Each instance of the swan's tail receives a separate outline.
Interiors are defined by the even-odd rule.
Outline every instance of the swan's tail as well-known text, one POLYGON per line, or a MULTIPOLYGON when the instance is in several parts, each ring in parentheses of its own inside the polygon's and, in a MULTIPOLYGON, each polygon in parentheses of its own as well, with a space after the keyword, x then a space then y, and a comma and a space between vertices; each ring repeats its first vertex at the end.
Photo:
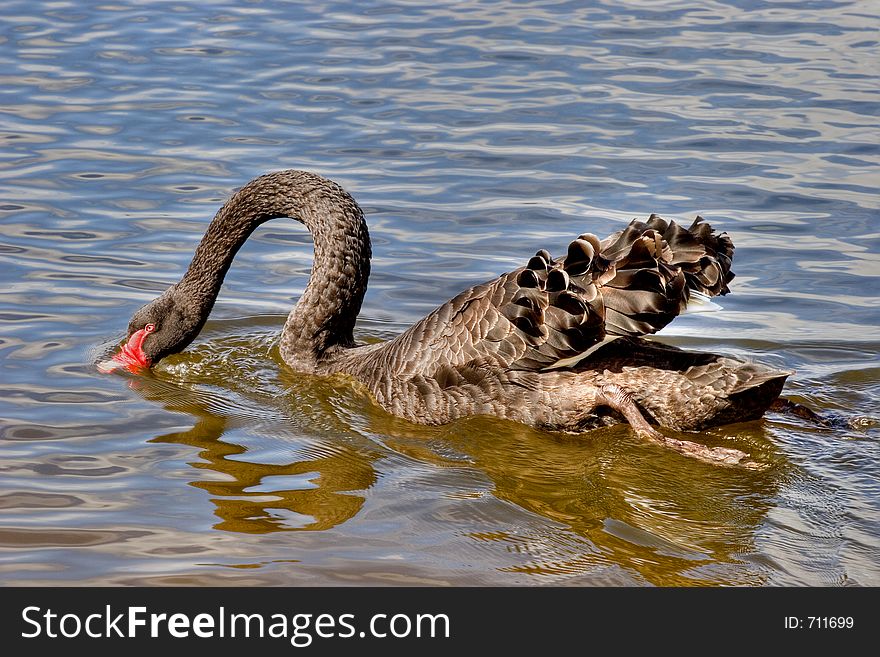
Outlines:
POLYGON ((615 384, 629 391, 635 401, 651 420, 662 426, 680 430, 701 430, 707 427, 760 418, 778 397, 787 378, 792 372, 709 353, 687 351, 652 340, 637 338, 620 338, 595 353, 591 359, 582 363, 579 371, 589 372, 591 383, 615 384))
POLYGON ((711 297, 728 293, 728 284, 734 277, 731 267, 734 245, 726 233, 717 234, 699 215, 689 229, 684 229, 673 221, 668 222, 654 214, 646 222, 634 220, 626 228, 611 235, 601 242, 601 254, 610 264, 608 271, 601 278, 601 288, 605 309, 605 325, 607 334, 633 336, 652 334, 664 327, 685 309, 692 292, 711 297))

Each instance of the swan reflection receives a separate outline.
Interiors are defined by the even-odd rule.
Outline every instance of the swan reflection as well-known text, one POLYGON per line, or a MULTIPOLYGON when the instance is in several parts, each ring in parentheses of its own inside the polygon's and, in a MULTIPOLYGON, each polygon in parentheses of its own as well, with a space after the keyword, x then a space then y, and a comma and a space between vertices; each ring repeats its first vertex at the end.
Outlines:
MULTIPOLYGON (((509 571, 532 574, 544 580, 623 568, 636 573, 643 581, 666 585, 718 584, 761 584, 765 577, 764 565, 742 566, 757 551, 757 536, 776 500, 780 486, 793 468, 769 442, 767 426, 760 422, 745 423, 716 430, 714 440, 736 435, 739 445, 745 440, 766 466, 758 471, 739 467, 723 468, 693 461, 654 446, 644 444, 623 427, 609 427, 578 436, 561 436, 482 416, 460 422, 434 436, 432 442, 465 455, 470 465, 488 479, 487 493, 550 522, 534 522, 535 532, 516 527, 500 531, 484 531, 472 526, 469 536, 491 548, 522 552, 531 556, 524 565, 504 568, 509 571)), ((421 428, 394 421, 392 428, 386 420, 374 429, 392 431, 385 444, 440 467, 460 467, 462 463, 428 452, 421 428)), ((711 442, 714 436, 703 434, 700 438, 711 442)))
POLYGON ((221 530, 254 534, 293 530, 317 531, 330 529, 352 518, 360 511, 365 499, 362 493, 377 481, 373 462, 380 452, 366 444, 348 444, 343 440, 332 440, 321 436, 297 434, 284 422, 255 423, 243 430, 241 417, 219 414, 211 400, 155 378, 143 378, 132 383, 145 398, 161 402, 169 410, 191 414, 197 419, 192 429, 158 435, 151 442, 187 445, 198 449, 199 460, 190 463, 195 472, 204 474, 190 483, 208 493, 220 520, 214 527, 221 530))

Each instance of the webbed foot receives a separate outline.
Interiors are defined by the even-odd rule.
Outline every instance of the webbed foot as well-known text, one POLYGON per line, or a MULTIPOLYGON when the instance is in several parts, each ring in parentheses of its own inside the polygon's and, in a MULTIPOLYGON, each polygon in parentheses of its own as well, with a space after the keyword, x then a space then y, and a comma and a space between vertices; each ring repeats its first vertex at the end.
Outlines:
POLYGON ((868 423, 865 418, 849 418, 842 414, 831 411, 816 412, 807 406, 779 396, 770 406, 768 410, 800 418, 827 429, 858 429, 868 423))
POLYGON ((749 455, 737 449, 722 447, 711 447, 697 443, 665 436, 652 426, 645 418, 628 391, 617 385, 611 384, 602 387, 598 399, 598 403, 606 405, 622 414, 627 421, 640 437, 674 450, 684 455, 717 465, 736 465, 753 469, 761 468, 760 464, 750 460, 749 455))

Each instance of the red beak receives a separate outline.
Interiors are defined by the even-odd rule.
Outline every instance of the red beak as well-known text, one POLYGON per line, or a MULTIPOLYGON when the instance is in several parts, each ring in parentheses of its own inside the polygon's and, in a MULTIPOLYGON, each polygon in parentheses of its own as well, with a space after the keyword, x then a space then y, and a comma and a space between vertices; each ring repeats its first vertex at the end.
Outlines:
POLYGON ((144 328, 139 330, 132 334, 127 342, 111 359, 98 364, 98 369, 103 373, 109 373, 120 368, 124 368, 133 373, 137 373, 143 369, 150 368, 151 362, 142 349, 142 345, 147 335, 155 330, 154 325, 149 324, 144 328))

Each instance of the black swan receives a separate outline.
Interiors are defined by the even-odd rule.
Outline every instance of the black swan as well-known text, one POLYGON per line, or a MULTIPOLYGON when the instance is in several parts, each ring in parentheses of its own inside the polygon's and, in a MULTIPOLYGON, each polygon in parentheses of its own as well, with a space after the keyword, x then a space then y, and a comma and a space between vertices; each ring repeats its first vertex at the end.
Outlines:
POLYGON ((658 331, 684 310, 692 295, 726 295, 734 246, 726 233, 718 234, 698 216, 688 230, 653 214, 646 222, 635 221, 603 240, 585 233, 570 243, 566 254, 556 259, 542 249, 524 266, 466 290, 433 311, 390 342, 358 346, 352 334, 370 273, 371 245, 363 212, 353 198, 336 183, 309 172, 290 170, 263 175, 246 184, 223 205, 210 224, 183 278, 132 316, 125 346, 101 366, 103 370, 147 368, 190 345, 205 324, 235 254, 257 226, 278 216, 300 220, 314 237, 314 262, 308 285, 287 319, 280 340, 280 356, 292 370, 319 375, 346 373, 367 387, 377 403, 390 413, 420 424, 442 424, 467 415, 487 414, 550 430, 578 432, 624 419, 641 436, 702 460, 724 464, 744 463, 744 452, 664 436, 651 423, 675 430, 690 430, 761 417, 779 395, 789 373, 709 353, 689 352, 640 337, 658 331))

